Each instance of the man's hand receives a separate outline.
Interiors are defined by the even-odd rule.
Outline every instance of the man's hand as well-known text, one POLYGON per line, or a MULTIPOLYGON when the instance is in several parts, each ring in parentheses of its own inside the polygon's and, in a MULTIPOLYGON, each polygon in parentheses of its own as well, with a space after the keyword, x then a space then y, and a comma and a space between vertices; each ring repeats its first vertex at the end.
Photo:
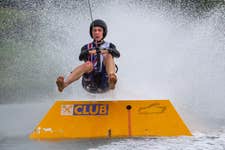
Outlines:
POLYGON ((108 50, 102 49, 104 50, 100 50, 101 52, 101 54, 108 54, 108 50))
POLYGON ((96 50, 92 50, 88 51, 89 53, 90 54, 96 54, 96 50))
MULTIPOLYGON (((108 54, 108 50, 104 49, 103 49, 99 51, 101 52, 99 53, 104 54, 108 54)), ((93 49, 95 50, 90 50, 88 51, 90 55, 91 54, 96 54, 97 52, 97 50, 93 49)))

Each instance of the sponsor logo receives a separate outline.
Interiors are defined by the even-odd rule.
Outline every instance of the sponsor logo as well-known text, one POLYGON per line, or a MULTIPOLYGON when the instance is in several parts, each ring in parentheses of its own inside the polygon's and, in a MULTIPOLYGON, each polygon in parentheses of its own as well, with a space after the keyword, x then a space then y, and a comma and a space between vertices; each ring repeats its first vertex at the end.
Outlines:
POLYGON ((75 104, 74 107, 73 115, 108 115, 108 104, 75 104))
POLYGON ((71 115, 78 116, 85 116, 102 115, 108 115, 108 111, 109 105, 107 104, 75 104, 73 105, 61 105, 61 115, 66 116, 73 116, 71 115))
POLYGON ((72 116, 73 114, 73 105, 61 105, 61 115, 66 116, 72 116))
POLYGON ((138 110, 138 114, 146 114, 144 115, 153 114, 160 114, 165 112, 167 108, 167 107, 162 105, 159 103, 154 103, 152 104, 151 104, 145 107, 140 107, 138 110))

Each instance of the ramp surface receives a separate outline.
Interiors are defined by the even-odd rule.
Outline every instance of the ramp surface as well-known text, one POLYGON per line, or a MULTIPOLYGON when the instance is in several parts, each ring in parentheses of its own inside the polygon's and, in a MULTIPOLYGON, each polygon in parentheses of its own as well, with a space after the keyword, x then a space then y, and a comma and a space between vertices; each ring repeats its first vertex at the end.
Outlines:
POLYGON ((55 103, 43 119, 30 135, 30 139, 54 139, 77 138, 94 138, 129 137, 152 136, 178 136, 185 135, 189 136, 192 135, 172 105, 169 100, 133 100, 131 101, 56 101, 55 103))

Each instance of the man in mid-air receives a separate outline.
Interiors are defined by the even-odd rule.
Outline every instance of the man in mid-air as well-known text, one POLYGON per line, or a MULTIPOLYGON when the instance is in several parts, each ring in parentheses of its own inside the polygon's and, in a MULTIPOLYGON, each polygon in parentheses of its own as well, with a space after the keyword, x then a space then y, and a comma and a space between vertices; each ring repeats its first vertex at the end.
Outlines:
POLYGON ((108 91, 110 89, 114 89, 117 82, 116 70, 116 66, 114 60, 114 58, 119 58, 120 54, 115 45, 112 43, 104 41, 105 36, 106 38, 107 32, 107 26, 106 24, 103 20, 97 19, 91 23, 90 28, 90 35, 93 39, 93 41, 92 42, 85 45, 81 48, 81 52, 79 58, 80 61, 84 61, 84 63, 76 67, 71 73, 64 81, 64 76, 59 76, 56 81, 57 87, 58 85, 58 90, 61 92, 68 86, 72 83, 77 80, 82 76, 82 84, 85 89, 89 92, 94 93, 100 93, 108 91))

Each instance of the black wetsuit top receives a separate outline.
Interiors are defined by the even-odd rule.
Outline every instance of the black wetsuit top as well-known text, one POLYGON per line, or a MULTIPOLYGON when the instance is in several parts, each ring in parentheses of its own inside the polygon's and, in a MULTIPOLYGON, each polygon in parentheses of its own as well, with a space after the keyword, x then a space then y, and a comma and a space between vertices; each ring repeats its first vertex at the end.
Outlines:
MULTIPOLYGON (((79 56, 79 60, 81 61, 84 60, 82 61, 87 61, 88 59, 88 48, 89 50, 88 45, 90 44, 88 44, 84 45, 81 49, 81 52, 79 56)), ((116 48, 116 47, 113 43, 109 43, 109 53, 114 57, 118 58, 120 57, 120 53, 119 52, 116 48)), ((92 43, 94 48, 98 48, 99 47, 105 43, 105 41, 100 42, 102 43, 97 44, 93 42, 92 43)))

